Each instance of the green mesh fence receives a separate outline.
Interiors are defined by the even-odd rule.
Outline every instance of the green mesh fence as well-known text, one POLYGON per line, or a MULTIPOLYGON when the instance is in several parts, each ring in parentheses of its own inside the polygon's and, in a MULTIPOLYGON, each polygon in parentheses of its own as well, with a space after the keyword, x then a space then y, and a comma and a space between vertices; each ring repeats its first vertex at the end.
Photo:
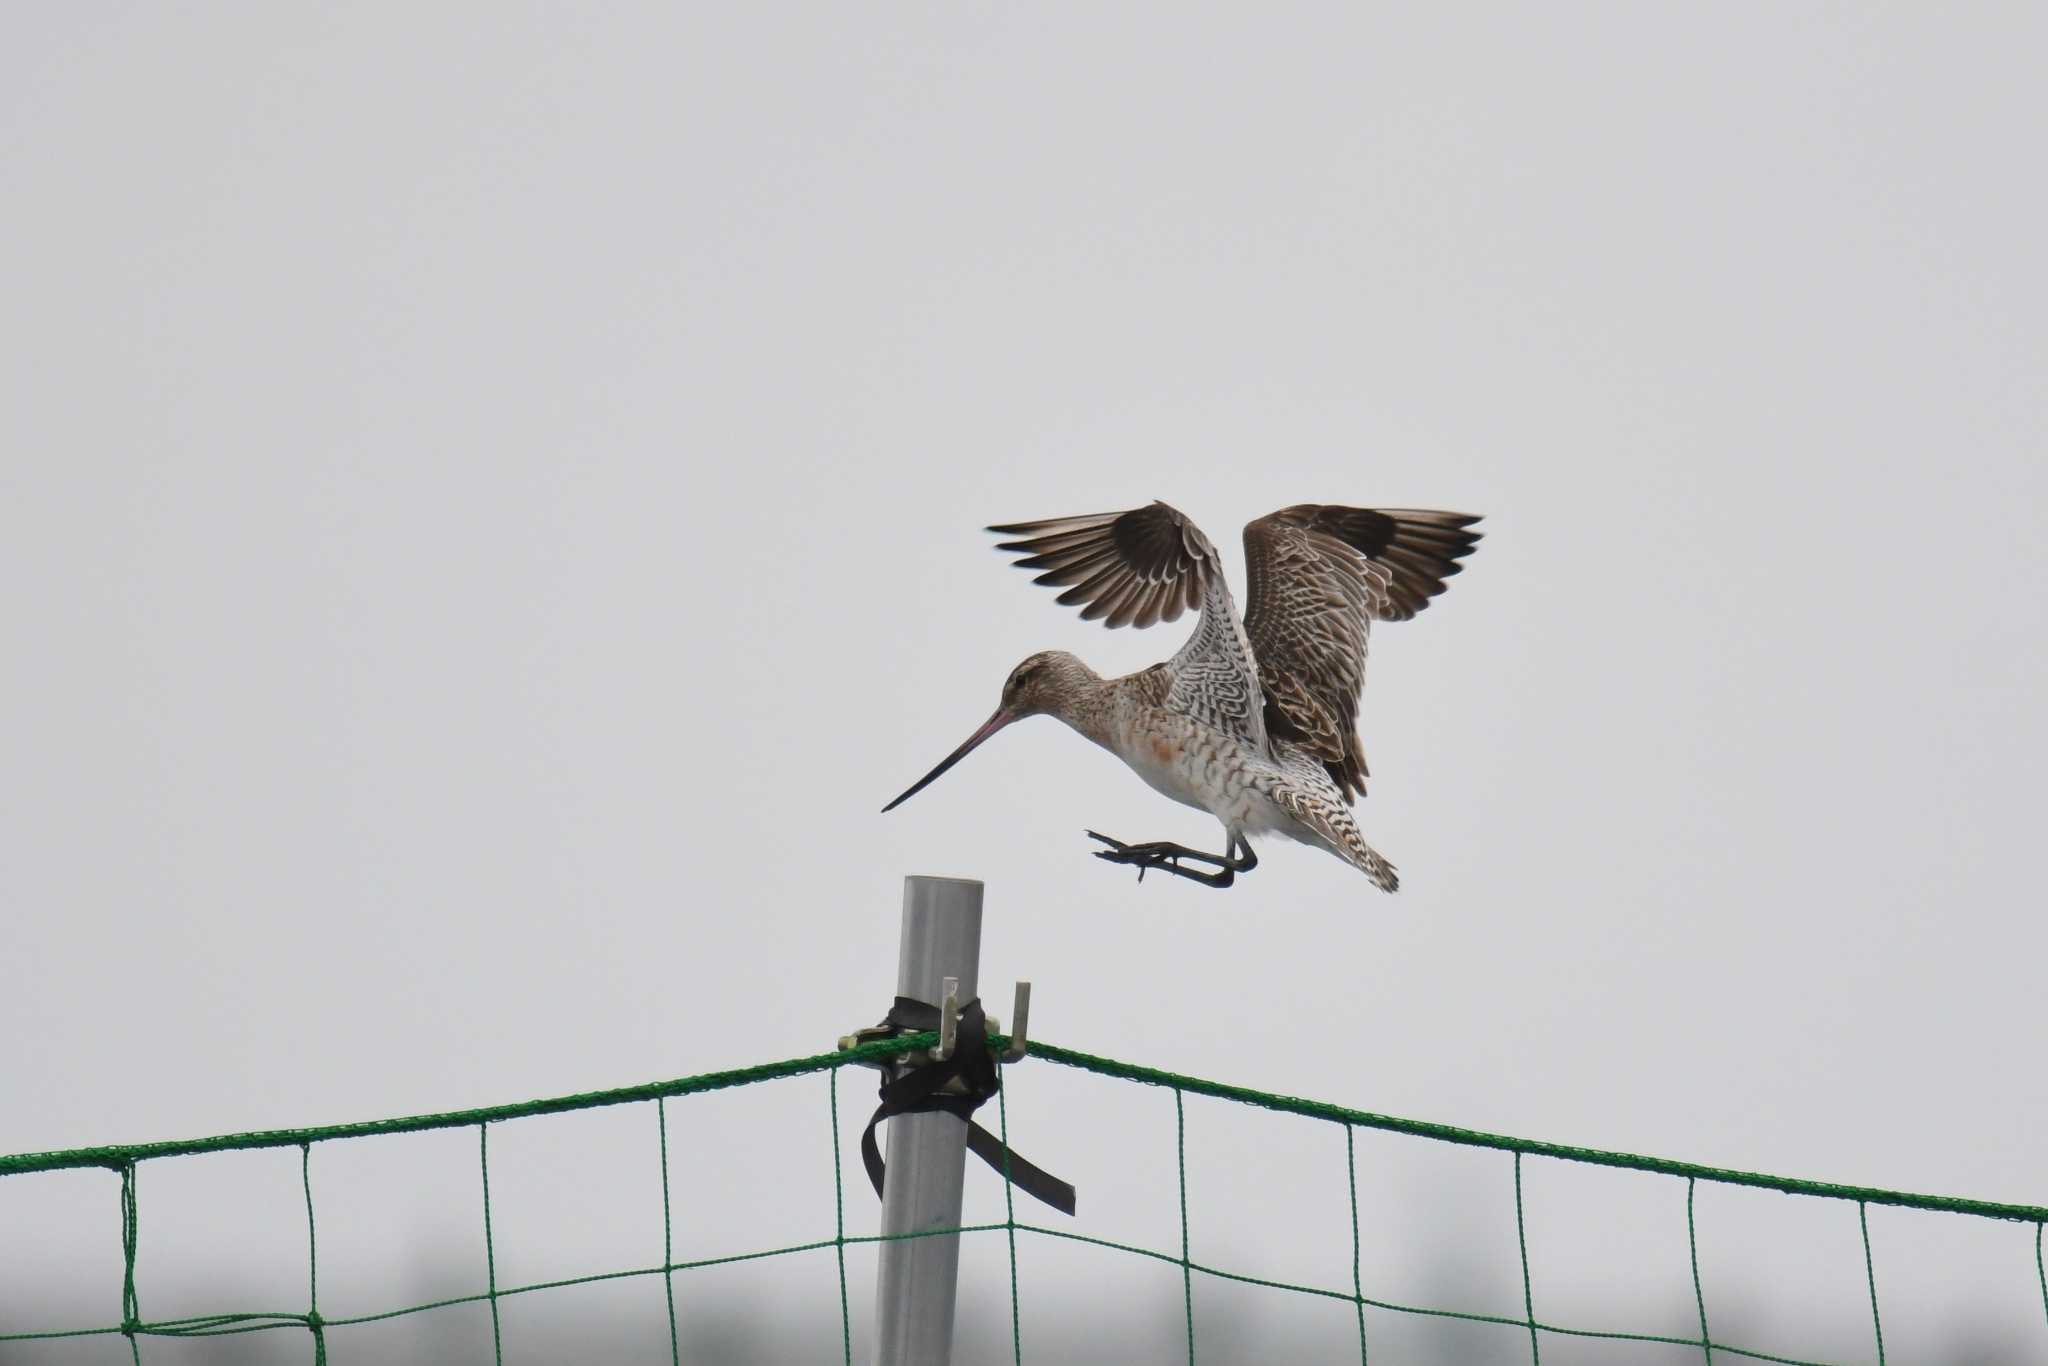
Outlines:
MULTIPOLYGON (((490 1306, 495 1358, 502 1363, 505 1342, 497 1310, 500 1300, 579 1285, 639 1277, 664 1278, 672 1366, 682 1362, 673 1277, 699 1268, 833 1249, 837 1255, 843 1352, 852 1366, 852 1333, 844 1254, 849 1245, 888 1241, 888 1235, 848 1235, 845 1225, 845 1193, 839 1149, 838 1069, 933 1046, 937 1036, 928 1032, 805 1058, 669 1081, 500 1106, 308 1129, 242 1133, 202 1139, 0 1156, 0 1177, 96 1167, 118 1174, 123 1270, 118 1324, 0 1332, 0 1343, 120 1335, 138 1366, 147 1340, 293 1330, 308 1334, 313 1362, 326 1363, 330 1335, 347 1327, 480 1302, 490 1306), (320 1313, 313 1147, 360 1137, 455 1128, 475 1128, 485 1254, 482 1288, 470 1294, 348 1317, 320 1313), (661 1263, 532 1284, 499 1285, 491 1225, 489 1126, 525 1117, 636 1103, 651 1105, 660 1161, 664 1245, 661 1263), (828 1072, 836 1202, 831 1236, 791 1245, 697 1260, 674 1261, 668 1170, 668 1101, 690 1095, 816 1072, 828 1072), (145 1317, 135 1275, 140 1226, 137 1172, 142 1163, 231 1149, 299 1148, 309 1257, 305 1307, 163 1319, 145 1317)), ((901 1236, 1005 1235, 1009 1248, 1013 1358, 1023 1362, 1015 1252, 1018 1234, 1089 1244, 1179 1267, 1186 1309, 1187 1361, 1198 1360, 1194 1301, 1198 1276, 1349 1303, 1355 1307, 1360 1363, 1369 1362, 1368 1310, 1524 1328, 1533 1365, 1539 1366, 1545 1336, 1664 1344, 1699 1349, 1710 1366, 1716 1354, 1789 1366, 1845 1366, 1782 1356, 1716 1339, 1709 1330, 1709 1294, 1700 1277, 1693 1195, 1698 1182, 1754 1187, 1855 1204, 1861 1228, 1874 1360, 1885 1362, 1881 1312, 1866 1207, 1886 1205, 2034 1224, 2032 1271, 2048 1326, 2048 1265, 2042 1253, 2048 1209, 1816 1182, 1515 1138, 1386 1116, 1189 1077, 1034 1042, 1032 1058, 1131 1082, 1166 1087, 1174 1094, 1180 1209, 1179 1250, 1143 1247, 1020 1221, 1007 1184, 1005 1221, 901 1236), (1354 1271, 1350 1288, 1293 1284, 1194 1260, 1188 1229, 1185 1106, 1191 1093, 1341 1125, 1345 1132, 1354 1271), (1538 1316, 1529 1277, 1530 1256, 1522 1205, 1522 1160, 1525 1155, 1662 1174, 1686 1182, 1686 1229, 1700 1333, 1686 1337, 1553 1324, 1538 1316), (1505 1153, 1512 1159, 1523 1296, 1520 1318, 1394 1302, 1364 1292, 1354 1136, 1362 1128, 1505 1153)), ((999 1099, 1000 1129, 1007 1146, 1007 1110, 999 1099)))

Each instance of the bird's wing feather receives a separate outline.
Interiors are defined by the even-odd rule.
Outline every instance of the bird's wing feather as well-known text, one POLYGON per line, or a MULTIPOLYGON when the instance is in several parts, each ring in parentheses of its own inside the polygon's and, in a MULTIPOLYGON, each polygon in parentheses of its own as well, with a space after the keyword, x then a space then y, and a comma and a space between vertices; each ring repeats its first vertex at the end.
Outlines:
POLYGON ((1125 511, 992 526, 988 530, 1014 538, 999 543, 998 549, 1020 555, 1018 567, 1037 572, 1034 582, 1064 589, 1057 600, 1112 628, 1172 622, 1190 608, 1201 608, 1199 626, 1169 665, 1173 679, 1165 705, 1263 747, 1265 735, 1258 671, 1213 544, 1185 515, 1163 502, 1125 511))
POLYGON ((1244 529, 1249 601, 1244 625, 1258 664, 1268 734, 1306 747, 1321 760, 1346 796, 1364 795, 1367 770, 1355 728, 1364 679, 1368 628, 1371 620, 1406 620, 1425 608, 1481 537, 1470 529, 1480 518, 1457 513, 1406 509, 1372 510, 1323 505, 1297 505, 1252 522, 1244 529))

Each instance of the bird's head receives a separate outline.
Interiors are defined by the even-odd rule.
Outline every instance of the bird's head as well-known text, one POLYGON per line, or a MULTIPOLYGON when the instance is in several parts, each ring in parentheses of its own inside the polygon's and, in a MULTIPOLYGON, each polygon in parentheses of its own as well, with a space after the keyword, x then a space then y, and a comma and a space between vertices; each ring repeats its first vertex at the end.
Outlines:
POLYGON ((1050 650, 1037 653, 1020 662, 1010 673, 1003 686, 1001 710, 1013 720, 1049 712, 1054 713, 1086 686, 1097 681, 1097 675, 1075 656, 1065 651, 1050 650))
POLYGON ((1011 671, 1004 684, 1000 704, 988 721, 931 771, 882 809, 885 813, 917 794, 1004 727, 1026 717, 1049 713, 1057 715, 1100 679, 1096 674, 1076 656, 1064 651, 1042 651, 1023 660, 1011 671))

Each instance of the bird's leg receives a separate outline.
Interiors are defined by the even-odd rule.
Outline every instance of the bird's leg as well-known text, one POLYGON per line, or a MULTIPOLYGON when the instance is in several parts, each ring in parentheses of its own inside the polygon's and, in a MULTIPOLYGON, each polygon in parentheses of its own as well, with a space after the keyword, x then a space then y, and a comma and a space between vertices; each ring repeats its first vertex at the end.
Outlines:
POLYGON ((1259 862, 1248 843, 1239 836, 1232 836, 1222 856, 1163 841, 1129 845, 1091 830, 1088 835, 1110 847, 1103 850, 1094 851, 1095 855, 1110 862, 1138 866, 1140 882, 1146 871, 1155 868, 1220 889, 1231 886, 1237 873, 1251 871, 1259 862), (1180 866, 1180 859, 1190 859, 1214 865, 1219 871, 1208 873, 1180 866), (1242 857, 1231 857, 1241 849, 1242 857))

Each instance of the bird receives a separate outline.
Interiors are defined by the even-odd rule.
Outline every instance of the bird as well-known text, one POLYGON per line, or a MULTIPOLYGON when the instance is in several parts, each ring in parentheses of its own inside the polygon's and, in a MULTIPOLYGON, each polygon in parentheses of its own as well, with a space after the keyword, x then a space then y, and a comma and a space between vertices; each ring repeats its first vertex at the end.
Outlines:
POLYGON ((1244 528, 1248 605, 1240 619, 1215 545, 1185 514, 1161 501, 1126 511, 1000 524, 987 528, 1037 583, 1064 589, 1057 601, 1113 629, 1171 623, 1193 608, 1200 613, 1194 631, 1172 658, 1123 677, 1104 678, 1072 653, 1053 649, 1033 654, 1010 670, 996 712, 945 759, 882 809, 886 813, 916 795, 1002 729, 1029 716, 1049 715, 1121 758, 1147 784, 1170 799, 1212 814, 1225 828, 1221 855, 1166 841, 1125 843, 1089 829, 1096 857, 1145 872, 1153 869, 1222 889, 1259 865, 1249 836, 1274 833, 1334 854, 1390 894, 1400 885, 1396 869, 1362 835, 1350 807, 1366 793, 1368 770, 1356 727, 1371 622, 1409 620, 1441 593, 1481 538, 1478 516, 1445 511, 1300 504, 1261 517, 1244 528))

